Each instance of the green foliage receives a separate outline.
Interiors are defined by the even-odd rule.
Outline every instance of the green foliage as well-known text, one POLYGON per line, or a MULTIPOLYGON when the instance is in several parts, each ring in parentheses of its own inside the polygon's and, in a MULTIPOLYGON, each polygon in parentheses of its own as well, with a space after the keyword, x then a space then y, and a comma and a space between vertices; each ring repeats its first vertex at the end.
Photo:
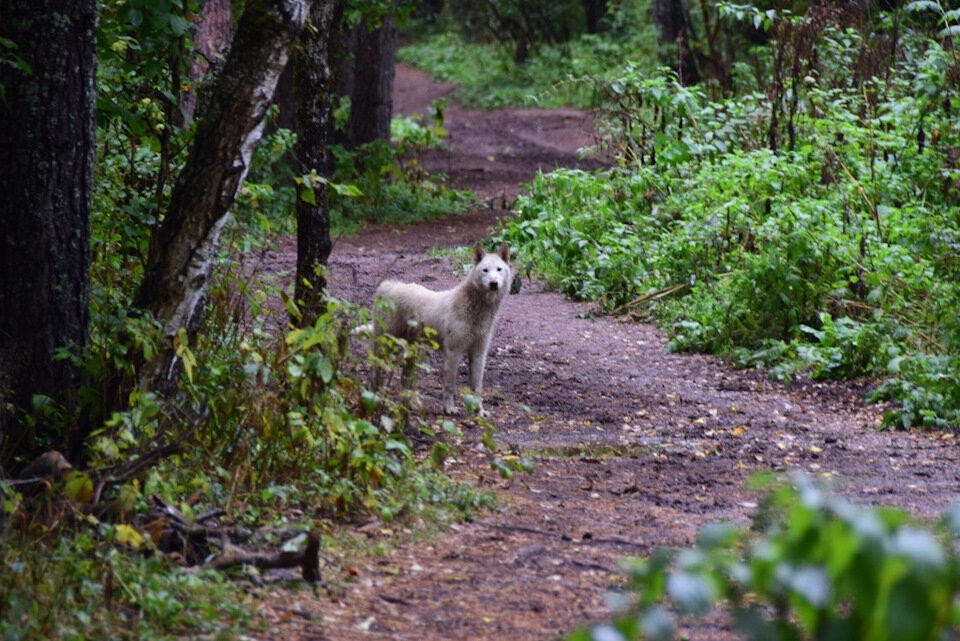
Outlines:
POLYGON ((902 409, 887 416, 890 425, 940 427, 960 425, 960 400, 956 392, 960 270, 956 258, 960 227, 957 204, 960 177, 953 149, 960 141, 952 115, 960 105, 960 86, 951 72, 956 58, 917 31, 903 34, 902 46, 912 60, 882 83, 877 77, 854 89, 840 87, 843 70, 867 44, 859 33, 826 26, 806 45, 825 52, 814 75, 794 86, 796 106, 783 110, 770 100, 768 91, 712 101, 703 91, 682 86, 670 71, 653 78, 629 66, 607 84, 606 129, 620 166, 594 175, 564 169, 536 178, 518 202, 516 218, 508 222, 502 236, 553 285, 571 297, 598 301, 603 311, 648 311, 672 331, 672 348, 723 353, 743 365, 769 367, 772 376, 785 381, 799 372, 821 378, 872 376, 880 382, 870 398, 899 400, 902 409), (789 116, 787 150, 773 123, 789 116))
POLYGON ((571 634, 570 641, 598 641, 602 639, 674 639, 680 621, 707 613, 719 604, 730 615, 735 630, 746 639, 836 639, 895 640, 943 638, 960 623, 960 610, 954 598, 960 585, 960 559, 955 550, 958 509, 947 511, 936 533, 920 528, 899 510, 862 508, 822 491, 802 478, 795 486, 784 486, 773 492, 754 520, 751 531, 720 523, 707 526, 701 533, 695 548, 674 552, 660 549, 647 560, 627 563, 632 594, 628 606, 610 622, 571 634))
POLYGON ((5 604, 0 613, 0 636, 5 639, 39 640, 44 639, 104 639, 178 638, 201 635, 234 635, 251 625, 251 612, 243 589, 210 572, 187 574, 161 554, 125 553, 124 548, 132 549, 123 526, 115 526, 95 521, 91 532, 83 530, 41 546, 8 533, 0 550, 3 560, 0 576, 0 599, 5 604))
POLYGON ((435 79, 460 85, 454 95, 461 102, 476 107, 495 108, 511 105, 554 107, 568 105, 587 107, 598 105, 600 94, 593 78, 619 72, 624 60, 638 60, 637 65, 649 72, 655 69, 657 34, 648 20, 649 2, 618 2, 618 9, 610 15, 611 27, 598 34, 580 34, 562 43, 546 41, 531 50, 523 65, 516 62, 515 49, 487 40, 472 40, 453 30, 434 29, 425 31, 398 52, 398 59, 429 72, 435 79))
POLYGON ((276 233, 295 233, 295 206, 298 184, 306 185, 303 198, 314 198, 314 189, 322 183, 328 186, 331 232, 334 237, 357 229, 367 223, 402 224, 465 211, 474 201, 470 193, 448 188, 443 182, 443 176, 427 174, 421 163, 422 155, 429 150, 441 149, 446 132, 443 128, 443 102, 437 102, 432 109, 432 123, 424 123, 420 116, 393 119, 391 123, 391 141, 374 141, 351 151, 340 145, 331 145, 330 151, 334 159, 333 175, 329 178, 318 175, 315 169, 307 175, 295 175, 289 164, 296 134, 286 129, 279 129, 265 138, 257 148, 248 177, 240 191, 235 208, 236 217, 253 236, 245 242, 258 238, 262 240, 276 233))
POLYGON ((561 0, 551 3, 532 3, 521 0, 462 0, 449 4, 453 19, 466 36, 490 39, 509 50, 518 62, 524 62, 530 50, 546 44, 563 44, 585 30, 586 24, 582 6, 574 0, 561 0))

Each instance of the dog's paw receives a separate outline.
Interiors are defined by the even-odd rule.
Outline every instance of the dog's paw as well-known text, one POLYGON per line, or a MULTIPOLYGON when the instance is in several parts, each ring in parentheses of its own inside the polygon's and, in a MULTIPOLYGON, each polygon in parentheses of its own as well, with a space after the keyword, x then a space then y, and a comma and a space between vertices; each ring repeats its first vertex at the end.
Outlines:
POLYGON ((460 414, 460 411, 456 407, 452 405, 448 406, 444 405, 444 415, 451 415, 455 416, 460 414))

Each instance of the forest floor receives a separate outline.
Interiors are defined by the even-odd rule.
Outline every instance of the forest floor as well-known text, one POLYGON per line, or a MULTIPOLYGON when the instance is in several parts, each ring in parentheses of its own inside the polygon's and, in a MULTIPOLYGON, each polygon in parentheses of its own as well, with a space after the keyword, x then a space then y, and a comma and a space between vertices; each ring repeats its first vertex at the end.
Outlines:
MULTIPOLYGON (((278 639, 542 640, 558 638, 571 629, 609 614, 604 595, 623 582, 619 559, 648 555, 658 546, 689 547, 704 524, 722 519, 746 525, 762 497, 747 489, 747 480, 756 472, 802 472, 828 483, 836 492, 862 504, 894 505, 933 520, 956 499, 960 486, 957 442, 951 433, 878 431, 882 408, 862 405, 868 382, 829 383, 800 380, 788 386, 770 383, 760 371, 733 369, 714 357, 668 353, 664 334, 651 325, 620 317, 590 317, 592 306, 573 302, 525 278, 521 292, 505 299, 487 360, 485 402, 501 449, 531 457, 535 471, 505 481, 489 468, 491 455, 480 443, 480 430, 461 420, 465 444, 447 470, 499 495, 498 508, 423 538, 374 522, 358 528, 359 535, 400 540, 383 555, 324 567, 324 575, 337 589, 311 591, 280 583, 262 607, 270 632, 256 637, 278 639)), ((467 214, 404 227, 373 227, 337 241, 330 262, 331 288, 338 297, 369 305, 374 287, 387 276, 421 283, 436 290, 454 285, 459 277, 449 257, 430 250, 470 246, 489 236, 519 191, 539 169, 579 165, 577 149, 592 143, 590 115, 574 110, 509 109, 475 112, 451 102, 445 111, 449 150, 426 155, 425 167, 446 173, 450 185, 471 189, 485 200, 485 206, 467 214)), ((408 67, 398 66, 394 110, 401 114, 424 113, 431 100, 453 90, 408 67)), ((441 413, 438 357, 419 383, 429 417, 441 413)), ((692 639, 735 638, 720 616, 682 629, 692 639)), ((289 241, 275 255, 277 269, 293 270, 296 242, 289 241)))

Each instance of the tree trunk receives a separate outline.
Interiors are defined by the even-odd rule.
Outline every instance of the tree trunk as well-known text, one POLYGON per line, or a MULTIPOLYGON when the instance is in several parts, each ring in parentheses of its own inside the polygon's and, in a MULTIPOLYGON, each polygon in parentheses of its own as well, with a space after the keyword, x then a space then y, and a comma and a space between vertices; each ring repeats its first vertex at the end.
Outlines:
POLYGON ((698 83, 700 77, 698 53, 690 44, 698 41, 690 15, 686 0, 652 0, 652 11, 655 24, 660 28, 662 40, 666 43, 676 45, 676 50, 670 65, 677 71, 682 84, 692 85, 698 83))
MULTIPOLYGON (((303 175, 315 170, 320 177, 330 178, 332 174, 332 158, 328 148, 332 128, 330 73, 328 54, 334 10, 334 0, 317 0, 310 12, 311 29, 306 31, 294 59, 294 95, 296 106, 296 122, 297 142, 294 150, 299 174, 303 175)), ((301 184, 296 207, 298 244, 295 297, 302 315, 300 319, 294 319, 302 326, 312 325, 324 309, 323 291, 326 286, 323 270, 331 251, 328 188, 325 183, 314 181, 312 203, 303 197, 305 185, 301 184)))
POLYGON ((655 24, 660 28, 662 41, 669 43, 674 43, 679 35, 684 31, 686 24, 685 16, 686 16, 683 0, 652 0, 652 11, 655 24))
POLYGON ((272 101, 278 78, 301 31, 309 9, 310 0, 255 0, 246 7, 240 19, 230 52, 208 98, 201 102, 195 141, 187 161, 174 186, 170 203, 159 232, 158 252, 149 259, 145 276, 134 302, 134 306, 150 311, 161 324, 167 341, 140 375, 141 389, 169 389, 177 374, 177 360, 172 340, 184 327, 192 336, 202 320, 205 294, 228 212, 248 171, 254 149, 262 134, 265 113, 272 101))
POLYGON ((600 23, 604 16, 606 11, 606 0, 582 0, 586 18, 587 33, 594 34, 599 32, 600 23))
POLYGON ((75 405, 79 376, 69 361, 54 358, 59 347, 87 345, 90 286, 90 211, 95 150, 96 1, 92 0, 4 0, 0 14, 0 36, 14 43, 22 66, 0 65, 0 251, 0 422, 1 464, 14 455, 30 455, 60 439, 43 420, 33 429, 13 431, 14 417, 3 412, 10 406, 26 411, 34 394, 46 395, 65 407, 68 416, 75 405))
POLYGON ((366 19, 359 24, 351 102, 351 142, 354 147, 378 139, 389 140, 392 111, 392 93, 395 71, 394 67, 398 43, 396 26, 392 15, 383 15, 380 26, 372 29, 366 19))
POLYGON ((232 0, 204 0, 199 20, 197 21, 198 28, 194 36, 195 49, 191 63, 189 77, 191 88, 182 93, 180 106, 183 113, 192 117, 196 109, 197 95, 196 87, 228 47, 232 31, 232 0))

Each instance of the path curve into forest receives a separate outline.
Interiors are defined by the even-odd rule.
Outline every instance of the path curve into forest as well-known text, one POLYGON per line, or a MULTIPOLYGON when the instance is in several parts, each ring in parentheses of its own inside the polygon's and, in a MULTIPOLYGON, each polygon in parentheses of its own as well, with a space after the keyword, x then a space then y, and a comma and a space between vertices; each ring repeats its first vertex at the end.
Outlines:
MULTIPOLYGON (((861 503, 897 505, 923 517, 935 517, 955 499, 960 488, 957 442, 947 434, 878 432, 879 410, 861 406, 863 385, 799 382, 788 388, 769 383, 760 372, 734 370, 712 357, 666 353, 664 335, 652 326, 609 317, 584 318, 589 306, 575 303, 526 281, 522 292, 505 300, 487 364, 486 399, 501 447, 533 457, 535 472, 506 482, 492 472, 477 429, 465 427, 465 450, 448 468, 455 477, 472 479, 503 497, 497 512, 479 514, 476 522, 451 525, 430 540, 415 541, 405 532, 392 533, 408 541, 377 559, 352 565, 336 560, 324 573, 339 588, 332 594, 280 584, 263 607, 272 639, 545 640, 605 615, 605 591, 620 580, 616 563, 625 556, 650 554, 657 546, 689 546, 704 523, 724 519, 746 524, 759 498, 745 490, 745 482, 754 471, 801 471, 829 481, 837 491, 861 503)), ((453 285, 457 277, 448 259, 431 256, 429 249, 473 245, 507 212, 504 208, 538 169, 577 165, 577 149, 591 142, 589 115, 573 110, 504 110, 481 112, 450 104, 445 115, 451 152, 434 152, 424 160, 429 169, 446 171, 453 185, 469 187, 487 199, 487 207, 462 216, 400 228, 374 227, 337 242, 331 260, 331 287, 336 295, 368 305, 377 282, 386 277, 402 277, 436 289, 453 285)), ((431 100, 454 89, 400 65, 395 88, 397 112, 423 113, 431 100)), ((437 359, 432 373, 422 377, 421 389, 429 415, 441 411, 437 359)), ((733 638, 718 617, 687 631, 692 639, 733 638)), ((296 244, 290 241, 273 256, 278 269, 293 270, 296 244)), ((359 529, 372 539, 391 536, 387 526, 374 522, 359 529)))

